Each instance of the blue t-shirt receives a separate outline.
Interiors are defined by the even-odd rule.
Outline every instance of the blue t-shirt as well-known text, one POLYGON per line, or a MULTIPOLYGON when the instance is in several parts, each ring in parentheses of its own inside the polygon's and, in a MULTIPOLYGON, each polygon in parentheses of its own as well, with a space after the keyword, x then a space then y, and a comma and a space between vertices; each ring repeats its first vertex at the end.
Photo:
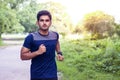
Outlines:
POLYGON ((25 39, 23 46, 29 49, 30 49, 31 52, 33 52, 37 50, 38 50, 39 46, 42 44, 44 44, 46 47, 46 51, 45 53, 38 56, 32 59, 31 64, 31 79, 47 78, 57 78, 57 68, 55 58, 55 51, 57 42, 59 37, 58 33, 51 31, 50 30, 48 35, 42 35, 38 32, 30 33, 25 39))

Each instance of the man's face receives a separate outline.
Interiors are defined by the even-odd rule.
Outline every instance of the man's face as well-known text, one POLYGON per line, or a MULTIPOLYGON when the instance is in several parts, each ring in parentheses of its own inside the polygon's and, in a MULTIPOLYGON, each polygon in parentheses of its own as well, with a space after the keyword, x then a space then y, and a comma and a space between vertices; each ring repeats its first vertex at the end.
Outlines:
POLYGON ((45 15, 42 15, 39 19, 39 21, 37 23, 39 27, 40 30, 47 31, 49 28, 51 24, 51 20, 50 20, 49 16, 45 15))

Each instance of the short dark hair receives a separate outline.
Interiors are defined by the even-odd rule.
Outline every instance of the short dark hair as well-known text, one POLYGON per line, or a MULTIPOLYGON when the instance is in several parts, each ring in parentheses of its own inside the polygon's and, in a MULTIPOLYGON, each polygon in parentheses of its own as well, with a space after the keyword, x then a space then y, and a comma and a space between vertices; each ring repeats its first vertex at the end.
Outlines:
POLYGON ((45 10, 42 10, 38 12, 37 15, 37 19, 39 22, 39 18, 43 15, 45 15, 49 16, 50 20, 52 19, 51 13, 49 11, 45 10))

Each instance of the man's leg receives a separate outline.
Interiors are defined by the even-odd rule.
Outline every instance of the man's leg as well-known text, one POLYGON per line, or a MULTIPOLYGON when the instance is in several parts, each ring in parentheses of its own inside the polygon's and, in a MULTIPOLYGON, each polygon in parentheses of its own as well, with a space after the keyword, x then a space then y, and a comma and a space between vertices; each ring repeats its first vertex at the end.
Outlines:
POLYGON ((58 80, 58 78, 48 78, 46 79, 30 79, 33 80, 58 80))

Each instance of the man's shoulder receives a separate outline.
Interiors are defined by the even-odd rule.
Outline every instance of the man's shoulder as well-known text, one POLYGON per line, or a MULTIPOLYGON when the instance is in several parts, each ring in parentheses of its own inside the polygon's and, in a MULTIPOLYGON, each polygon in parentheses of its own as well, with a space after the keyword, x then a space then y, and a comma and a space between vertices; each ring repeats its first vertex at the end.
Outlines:
POLYGON ((39 32, 37 31, 35 32, 33 32, 28 35, 30 35, 34 37, 37 36, 39 36, 39 32))
POLYGON ((58 39, 59 37, 59 36, 58 32, 54 31, 49 31, 49 35, 50 37, 54 37, 58 39))
POLYGON ((56 34, 58 35, 58 32, 54 31, 49 31, 49 33, 56 34))
POLYGON ((32 33, 27 33, 29 34, 25 37, 29 39, 31 38, 32 40, 34 36, 38 35, 38 33, 36 32, 30 32, 32 33))

